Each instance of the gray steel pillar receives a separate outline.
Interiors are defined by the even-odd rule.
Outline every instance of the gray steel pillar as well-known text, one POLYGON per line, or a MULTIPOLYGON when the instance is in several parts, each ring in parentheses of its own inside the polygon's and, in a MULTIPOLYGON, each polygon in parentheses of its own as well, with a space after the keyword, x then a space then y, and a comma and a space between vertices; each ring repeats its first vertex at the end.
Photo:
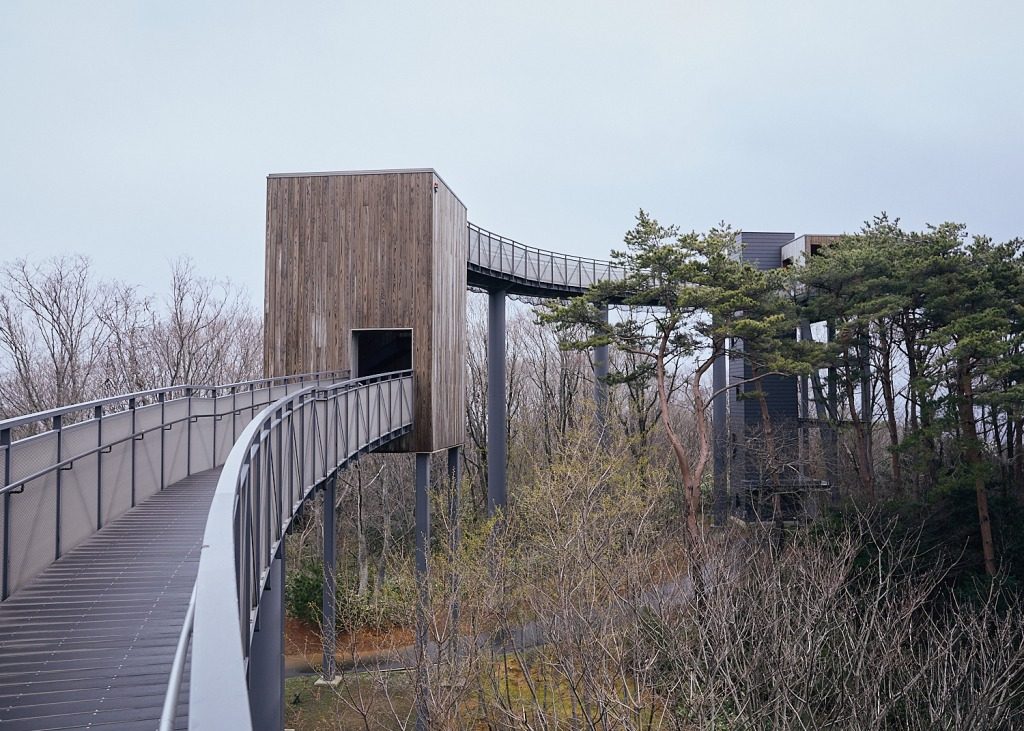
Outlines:
MULTIPOLYGON (((867 339, 860 347, 859 357, 861 362, 860 393, 860 415, 864 426, 865 442, 868 455, 872 453, 872 433, 873 411, 871 376, 870 349, 867 339)), ((865 338, 870 337, 865 334, 865 338)))
POLYGON ((447 449, 447 478, 450 486, 449 501, 449 519, 451 528, 449 548, 454 557, 461 538, 461 532, 459 519, 460 509, 461 468, 459 458, 460 446, 454 446, 447 449))
MULTIPOLYGON (((801 478, 806 478, 808 474, 808 467, 810 459, 810 434, 811 430, 810 401, 810 375, 800 375, 798 381, 798 419, 797 430, 799 473, 801 478)), ((812 340, 808 321, 800 320, 797 330, 797 341, 802 342, 812 340)))
POLYGON ((449 546, 452 570, 452 591, 450 625, 451 647, 453 653, 457 653, 458 626, 460 615, 460 608, 458 598, 459 583, 458 579, 457 554, 461 538, 460 513, 461 471, 459 457, 459 446, 448 448, 447 457, 447 475, 449 483, 449 523, 450 527, 449 546))
MULTIPOLYGON (((830 498, 833 506, 838 505, 840 497, 838 481, 838 434, 839 422, 837 417, 834 427, 829 432, 829 443, 826 448, 826 458, 828 477, 831 485, 830 498)), ((827 408, 829 412, 838 416, 838 404, 837 375, 835 366, 829 366, 827 373, 827 408)), ((835 336, 835 324, 830 319, 827 323, 827 342, 834 342, 835 336)))
POLYGON ((253 635, 249 663, 249 701, 254 731, 279 731, 284 728, 284 664, 283 643, 285 606, 284 599, 284 545, 282 541, 269 568, 268 578, 258 609, 256 630, 253 635))
POLYGON ((323 499, 323 572, 322 615, 322 680, 326 683, 334 682, 336 671, 335 653, 336 649, 336 623, 335 619, 336 587, 336 543, 335 510, 336 474, 326 480, 323 499))
POLYGON ((809 461, 810 453, 809 435, 810 431, 810 420, 809 401, 810 395, 808 375, 800 375, 799 380, 799 400, 798 415, 799 419, 798 432, 798 451, 801 476, 806 476, 806 467, 809 461))
POLYGON ((715 359, 712 369, 712 389, 713 395, 712 406, 713 490, 712 509, 713 522, 717 525, 724 525, 727 519, 728 509, 728 443, 727 402, 728 398, 727 379, 727 357, 724 353, 715 359))
POLYGON ((417 666, 416 693, 416 731, 424 731, 428 728, 427 689, 426 667, 430 612, 428 574, 428 555, 430 539, 430 515, 429 494, 430 472, 430 453, 416 453, 415 480, 415 571, 418 590, 418 600, 416 624, 416 644, 417 666))
MULTIPOLYGON (((609 354, 608 345, 601 345, 594 348, 595 407, 596 423, 600 441, 606 443, 608 400, 608 393, 607 378, 609 370, 609 354)), ((609 310, 608 305, 599 305, 601 312, 601 319, 603 323, 607 324, 609 320, 609 310)))
MULTIPOLYGON (((818 425, 820 448, 824 456, 826 479, 834 486, 835 481, 833 452, 835 431, 833 425, 836 404, 835 399, 835 387, 832 379, 834 372, 829 369, 828 397, 821 381, 819 370, 813 370, 810 376, 810 385, 814 395, 815 411, 815 418, 818 425)), ((800 323, 801 340, 809 341, 813 339, 810 324, 805 320, 800 323)))
POLYGON ((505 305, 506 292, 502 290, 488 292, 488 345, 487 350, 488 366, 487 423, 487 475, 488 479, 487 514, 492 515, 507 504, 506 463, 507 455, 506 374, 506 328, 505 305))

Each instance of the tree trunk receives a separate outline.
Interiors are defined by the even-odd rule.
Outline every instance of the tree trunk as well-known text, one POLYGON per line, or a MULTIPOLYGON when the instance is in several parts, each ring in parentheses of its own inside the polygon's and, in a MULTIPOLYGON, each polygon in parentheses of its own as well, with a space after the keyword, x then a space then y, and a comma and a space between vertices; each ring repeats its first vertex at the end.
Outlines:
MULTIPOLYGON (((778 470, 775 461, 778 456, 775 451, 774 437, 769 409, 763 390, 759 386, 758 393, 758 400, 764 440, 765 458, 769 460, 768 465, 772 488, 772 514, 777 547, 782 548, 784 522, 781 501, 781 483, 778 470)), ((756 368, 752 375, 759 376, 756 368)))
POLYGON ((1014 473, 1015 484, 1019 501, 1024 505, 1024 418, 1015 416, 1014 473))
POLYGON ((356 517, 357 549, 358 583, 357 596, 365 596, 368 590, 369 574, 368 556, 365 527, 364 504, 364 495, 362 470, 356 468, 356 517))
POLYGON ((965 457, 974 477, 978 515, 986 574, 993 576, 996 572, 994 549, 980 446, 974 414, 974 399, 972 377, 967 363, 962 360, 958 365, 957 378, 957 387, 959 391, 958 406, 960 426, 965 445, 965 457))
POLYGON ((702 396, 700 392, 700 379, 707 367, 695 369, 692 386, 695 401, 694 406, 698 434, 699 450, 702 457, 693 465, 671 423, 668 394, 666 383, 665 360, 671 327, 665 327, 659 342, 659 346, 655 360, 655 366, 659 403, 667 435, 681 473, 687 532, 689 544, 694 545, 699 535, 698 518, 700 507, 700 486, 703 469, 710 451, 710 444, 702 396))
POLYGON ((879 378, 882 388, 886 417, 890 440, 890 448, 891 466, 893 482, 896 489, 902 493, 902 475, 899 451, 899 436, 895 408, 895 400, 892 374, 891 355, 892 346, 886 324, 880 322, 878 326, 879 348, 881 363, 879 378))
POLYGON ((386 576, 386 564, 390 548, 391 534, 391 515, 387 489, 387 479, 381 480, 381 506, 382 542, 375 587, 376 591, 379 592, 383 586, 386 576))
POLYGON ((854 430, 855 451, 857 470, 861 484, 870 502, 874 503, 876 499, 874 479, 871 464, 866 429, 870 427, 870 423, 865 427, 864 421, 857 409, 854 384, 847 354, 845 367, 844 390, 854 430))

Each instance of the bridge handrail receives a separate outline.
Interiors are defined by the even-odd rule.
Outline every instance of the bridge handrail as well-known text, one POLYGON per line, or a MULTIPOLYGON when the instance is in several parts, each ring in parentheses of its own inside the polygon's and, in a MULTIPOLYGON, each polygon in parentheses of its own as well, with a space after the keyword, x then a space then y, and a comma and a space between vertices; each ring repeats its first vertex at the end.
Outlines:
POLYGON ((191 595, 181 633, 176 648, 171 670, 168 688, 166 692, 158 729, 162 731, 172 731, 176 719, 177 701, 180 691, 186 661, 194 623, 196 599, 196 590, 194 585, 191 595))
POLYGON ((571 255, 548 250, 523 244, 469 222, 468 226, 469 236, 467 259, 469 264, 528 282, 580 289, 588 287, 603 279, 619 279, 625 277, 625 269, 609 261, 571 255), (497 254, 491 245, 491 241, 498 242, 497 254), (511 272, 505 265, 506 260, 512 263, 511 272), (507 246, 511 254, 506 258, 504 251, 507 246), (484 236, 488 241, 485 253, 484 236), (523 252, 517 261, 517 251, 523 252), (476 243, 474 248, 473 237, 476 233, 476 243), (518 261, 522 261, 522 268, 517 265, 518 261), (561 263, 561 268, 556 267, 556 263, 561 263))
MULTIPOLYGON (((411 430, 413 411, 412 371, 406 370, 366 377, 327 386, 309 386, 264 408, 242 431, 224 464, 209 511, 196 583, 196 602, 192 640, 189 724, 198 728, 251 729, 250 692, 247 686, 246 670, 263 594, 276 555, 295 514, 313 491, 349 460, 411 430)), ((180 679, 171 678, 168 694, 180 679)))
POLYGON ((181 384, 103 398, 0 421, 0 601, 8 597, 36 573, 104 524, 169 482, 221 463, 218 458, 254 412, 280 395, 311 384, 333 383, 348 375, 345 371, 333 371, 258 379, 216 386, 181 384), (61 496, 68 489, 91 506, 88 510, 68 510, 61 496), (16 429, 41 422, 49 428, 14 439, 16 429), (158 444, 139 443, 154 431, 160 433, 158 444), (73 421, 68 415, 91 412, 91 417, 73 421), (41 526, 52 533, 45 535, 35 529, 41 526), (123 402, 124 409, 105 408, 123 402), (217 426, 226 417, 231 417, 224 427, 217 426))
POLYGON ((249 386, 282 384, 296 381, 303 382, 308 379, 331 380, 347 377, 348 370, 319 372, 264 378, 219 385, 179 384, 101 398, 33 413, 0 421, 0 431, 43 421, 52 421, 54 417, 62 416, 72 413, 89 410, 115 403, 180 392, 222 391, 249 386))

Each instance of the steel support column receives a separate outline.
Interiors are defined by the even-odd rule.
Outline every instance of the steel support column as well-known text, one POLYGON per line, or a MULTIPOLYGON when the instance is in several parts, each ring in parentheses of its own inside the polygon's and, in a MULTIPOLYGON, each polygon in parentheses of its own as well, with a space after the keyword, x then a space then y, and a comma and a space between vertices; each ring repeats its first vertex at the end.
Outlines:
MULTIPOLYGON (((608 395, 607 379, 609 368, 609 357, 608 344, 596 346, 594 350, 593 362, 595 385, 595 414, 599 440, 604 445, 607 441, 606 431, 607 427, 608 395)), ((605 325, 609 320, 609 309, 607 304, 598 306, 601 312, 601 319, 605 325)))
POLYGON ((487 421, 487 473, 488 481, 487 508, 488 515, 493 515, 496 511, 504 508, 507 502, 506 467, 507 451, 506 398, 506 327, 505 304, 506 294, 504 290, 488 292, 488 345, 487 350, 488 366, 487 421))
POLYGON ((873 409, 870 354, 869 335, 865 334, 865 342, 858 347, 861 368, 860 381, 860 416, 864 426, 864 435, 867 453, 872 455, 872 437, 873 409))
POLYGON ((336 673, 335 651, 336 647, 336 628, 335 613, 336 591, 336 549, 335 506, 336 474, 326 479, 323 498, 323 569, 324 575, 322 599, 322 680, 326 683, 333 683, 336 673))
MULTIPOLYGON (((819 372, 816 368, 810 375, 810 385, 814 396, 815 416, 818 425, 820 448, 824 458, 826 479, 832 486, 833 493, 835 489, 834 454, 835 436, 835 429, 833 423, 835 419, 835 388, 832 380, 833 372, 829 369, 828 384, 828 396, 821 380, 819 372)), ((805 320, 800 323, 801 340, 809 341, 813 339, 810 323, 805 320)))
POLYGON ((459 518, 461 509, 460 504, 461 468, 459 459, 460 447, 456 446, 447 449, 447 479, 449 480, 450 492, 449 496, 450 550, 454 557, 461 539, 461 534, 459 518))
POLYGON ((728 461, 727 456, 728 446, 727 401, 728 397, 727 380, 727 356, 723 354, 715 359, 712 370, 713 409, 712 414, 713 484, 712 515, 715 525, 724 525, 727 519, 728 507, 728 461))
POLYGON ((429 503, 430 461, 431 453, 417 453, 415 469, 415 570, 418 593, 418 600, 416 622, 416 646, 417 668, 416 691, 416 731, 425 731, 428 727, 428 716, 426 686, 428 632, 430 612, 428 574, 428 555, 430 540, 430 507, 429 503))
POLYGON ((447 449, 447 476, 449 483, 449 538, 450 564, 452 568, 452 591, 450 625, 451 647, 454 654, 458 652, 458 626, 460 615, 460 608, 458 600, 459 580, 457 557, 458 550, 461 539, 460 512, 461 473, 459 457, 460 447, 454 446, 447 449))
POLYGON ((799 396, 798 415, 799 419, 798 438, 798 456, 801 475, 806 477, 807 467, 810 457, 810 444, 809 440, 810 428, 810 400, 809 377, 802 374, 799 378, 799 396))
MULTIPOLYGON (((831 484, 830 499, 833 506, 838 505, 840 497, 838 481, 838 432, 839 422, 837 417, 835 425, 830 431, 829 438, 829 443, 826 448, 826 459, 828 478, 831 484)), ((827 368, 827 410, 838 417, 838 404, 837 373, 834 365, 827 368)), ((831 320, 827 322, 827 338, 826 342, 830 343, 835 341, 835 324, 831 320)))
MULTIPOLYGON (((594 412, 597 419, 597 429, 598 437, 602 443, 606 442, 605 432, 608 427, 608 345, 599 345, 594 348, 594 412)), ((601 321, 608 325, 608 304, 597 306, 601 311, 601 321)))
POLYGON ((249 664, 249 699, 254 731, 279 731, 284 728, 284 660, 283 645, 285 605, 284 598, 284 544, 282 540, 269 567, 267 582, 259 605, 256 630, 253 635, 249 664))

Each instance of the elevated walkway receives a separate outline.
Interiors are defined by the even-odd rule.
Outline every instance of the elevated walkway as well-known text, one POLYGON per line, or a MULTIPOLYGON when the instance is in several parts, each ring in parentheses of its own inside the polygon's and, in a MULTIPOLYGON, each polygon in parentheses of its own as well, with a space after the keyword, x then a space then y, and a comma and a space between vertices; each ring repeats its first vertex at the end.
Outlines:
MULTIPOLYGON (((156 729, 163 710, 177 709, 172 726, 234 730, 282 728, 283 666, 280 641, 283 618, 284 537, 303 504, 318 490, 333 504, 335 475, 358 456, 414 437, 413 416, 418 412, 413 370, 400 370, 349 380, 346 372, 320 372, 225 385, 182 385, 102 399, 0 422, 0 729, 156 729)), ((571 297, 601 281, 625 276, 616 264, 531 248, 466 222, 463 217, 439 216, 451 227, 460 258, 439 269, 438 292, 452 282, 489 291, 489 421, 504 423, 504 296, 571 297), (462 281, 462 243, 466 242, 466 279, 462 281)), ((448 447, 448 477, 458 479, 458 439, 416 448, 416 574, 421 588, 426 586, 429 533, 429 452, 448 447)), ((489 506, 504 505, 505 448, 502 429, 489 431, 489 506)), ((435 394, 461 393, 462 383, 445 371, 435 394)), ((325 675, 333 676, 333 637, 325 639, 325 675)), ((333 626, 333 592, 324 591, 325 626, 333 626)), ((458 307, 438 320, 447 329, 462 322, 458 307)), ((334 541, 323 552, 328 575, 333 577, 334 541)), ((595 354, 599 377, 606 372, 607 352, 595 354)), ((334 536, 333 512, 326 511, 324 535, 334 536)), ((360 282, 355 293, 364 299, 376 282, 360 282)), ((441 430, 438 420, 420 419, 425 426, 441 430)))
MULTIPOLYGON (((0 729, 43 731, 89 727, 111 731, 157 727, 167 687, 168 676, 197 572, 204 526, 221 469, 217 468, 190 476, 169 486, 103 528, 47 568, 0 606, 0 729)), ((187 671, 178 705, 176 728, 187 728, 187 671)))

